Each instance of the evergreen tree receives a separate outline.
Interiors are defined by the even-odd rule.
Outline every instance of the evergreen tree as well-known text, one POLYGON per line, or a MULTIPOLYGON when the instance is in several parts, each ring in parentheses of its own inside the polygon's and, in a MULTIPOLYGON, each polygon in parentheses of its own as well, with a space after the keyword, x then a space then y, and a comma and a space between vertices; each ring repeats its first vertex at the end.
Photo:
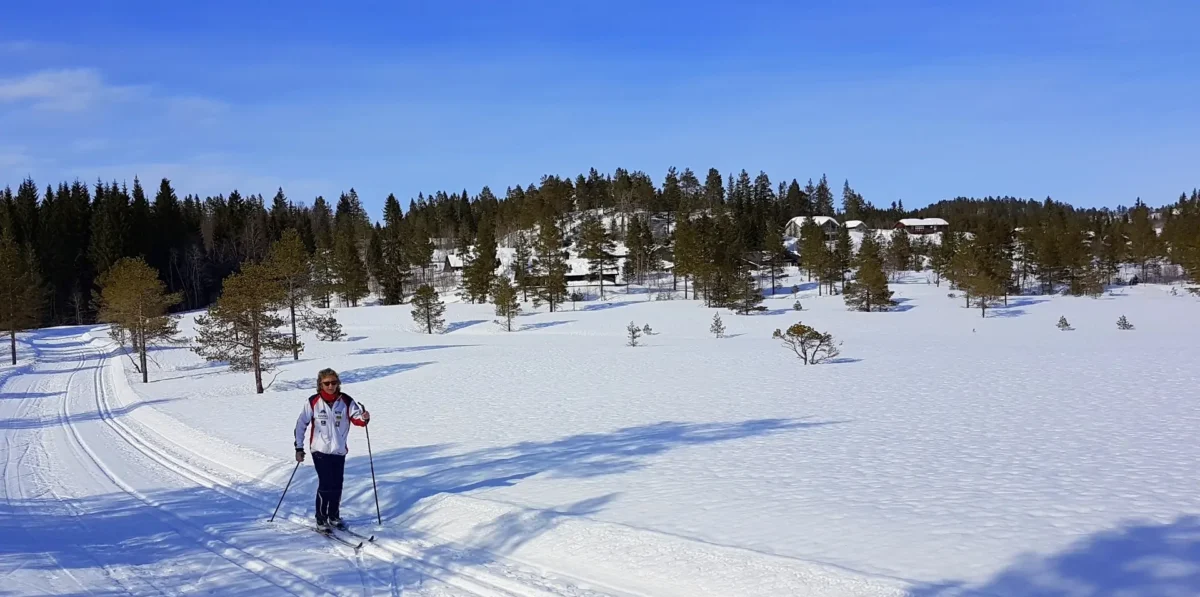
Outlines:
POLYGON ((440 333, 444 330, 444 320, 443 316, 445 308, 444 304, 440 299, 436 290, 430 284, 423 284, 416 289, 412 299, 412 319, 429 334, 440 333))
POLYGON ((706 177, 703 192, 703 203, 706 208, 711 208, 723 204, 725 200, 725 192, 722 180, 722 176, 716 168, 710 168, 706 177))
POLYGON ((781 227, 772 223, 765 228, 764 247, 765 265, 771 280, 771 295, 775 293, 777 277, 781 275, 784 261, 784 248, 781 227))
POLYGON ((291 329, 291 336, 294 360, 298 360, 301 346, 297 331, 298 318, 297 314, 298 308, 302 319, 304 312, 304 302, 310 291, 312 276, 310 259, 296 229, 288 229, 281 232, 280 240, 273 242, 267 262, 269 272, 284 291, 284 302, 288 310, 291 329))
POLYGON ((894 231, 886 247, 885 260, 885 270, 891 273, 893 280, 896 273, 911 270, 914 259, 914 253, 910 235, 904 229, 894 231))
POLYGON ((504 318, 507 331, 511 332, 513 319, 520 314, 521 308, 516 289, 511 283, 507 276, 501 274, 497 279, 492 289, 492 299, 495 306, 495 312, 497 316, 504 318))
POLYGON ((95 271, 102 274, 108 270, 123 256, 130 241, 128 240, 129 196, 114 185, 101 192, 99 184, 95 194, 91 217, 91 236, 88 257, 95 271))
POLYGON ((959 244, 959 233, 952 231, 948 231, 943 234, 943 238, 941 244, 934 248, 931 258, 931 268, 935 274, 935 285, 940 286, 940 281, 950 275, 959 244))
POLYGON ((868 231, 864 236, 857 258, 858 267, 854 281, 845 285, 844 300, 846 305, 860 311, 885 310, 896 303, 892 299, 893 292, 889 289, 886 275, 884 274, 882 252, 874 233, 868 231))
POLYGON ((407 238, 406 259, 409 264, 421 267, 422 281, 426 280, 426 270, 432 259, 434 247, 426 228, 420 221, 409 226, 407 238))
POLYGON ((861 220, 865 218, 866 207, 863 198, 851 188, 847 179, 844 183, 842 200, 843 208, 843 215, 846 220, 861 220))
MULTIPOLYGON (((615 248, 615 243, 612 236, 601 221, 597 218, 589 216, 583 220, 580 229, 581 256, 589 261, 589 269, 591 274, 598 276, 600 299, 604 300, 604 273, 615 264, 616 258, 612 252, 615 248)), ((673 176, 673 170, 668 174, 673 176)))
POLYGON ((160 280, 156 271, 140 258, 123 258, 97 280, 100 288, 98 321, 111 324, 109 336, 123 346, 130 347, 138 354, 137 370, 141 372, 143 384, 148 382, 147 352, 150 346, 162 343, 178 343, 178 316, 168 315, 168 309, 182 300, 182 293, 167 293, 166 285, 160 280))
POLYGON ((1160 240, 1150 220, 1150 209, 1139 202, 1130 213, 1130 222, 1128 230, 1129 240, 1129 258, 1140 266, 1141 277, 1144 281, 1147 276, 1147 267, 1149 263, 1162 255, 1162 249, 1160 240))
POLYGON ((555 311, 556 306, 564 302, 567 296, 567 284, 566 280, 567 264, 563 256, 563 243, 562 234, 554 218, 546 218, 541 222, 537 244, 537 250, 538 258, 535 264, 535 270, 541 282, 537 288, 537 297, 547 303, 551 312, 555 311))
POLYGON ((833 203, 833 196, 826 177, 827 176, 823 175, 815 190, 815 195, 813 196, 814 210, 814 215, 835 216, 835 211, 833 203))
POLYGON ((357 306, 358 302, 369 294, 368 283, 368 273, 358 251, 357 241, 352 232, 345 235, 339 234, 335 240, 333 259, 334 272, 336 280, 336 292, 341 296, 343 301, 351 306, 357 306))
POLYGON ((839 226, 835 242, 835 246, 832 254, 833 268, 836 273, 837 281, 841 283, 843 291, 845 287, 845 276, 852 268, 854 256, 851 237, 848 229, 843 226, 839 226))
POLYGON ((234 371, 253 371, 255 378, 256 393, 264 393, 262 373, 273 368, 268 358, 285 355, 295 349, 293 341, 289 335, 278 330, 286 321, 275 312, 284 306, 286 291, 278 282, 266 264, 245 263, 241 272, 230 276, 224 281, 222 294, 206 313, 196 317, 197 334, 193 351, 208 361, 226 361, 234 371))
MULTIPOLYGON (((819 280, 823 280, 823 275, 830 270, 831 256, 826 240, 825 232, 820 226, 816 225, 812 219, 807 219, 801 228, 800 251, 800 263, 808 272, 810 281, 814 276, 819 280)), ((823 292, 823 285, 819 285, 819 294, 823 292)))
POLYGON ((689 219, 681 219, 674 232, 674 272, 684 277, 684 299, 688 299, 688 277, 695 277, 701 270, 699 241, 695 224, 689 219))
POLYGON ((528 293, 530 289, 535 287, 531 264, 533 259, 532 250, 524 232, 518 232, 514 244, 514 259, 512 266, 515 284, 522 291, 523 301, 528 301, 528 293))
POLYGON ((404 296, 404 286, 410 276, 410 265, 404 239, 404 220, 398 200, 390 193, 384 204, 384 225, 382 229, 380 271, 376 275, 382 290, 382 302, 386 305, 402 304, 404 296))
POLYGON ((480 221, 474 246, 469 258, 464 265, 464 297, 471 302, 484 303, 491 292, 494 281, 496 277, 497 245, 492 222, 490 218, 485 218, 480 221))
POLYGON ((719 312, 715 313, 710 326, 710 333, 712 333, 718 338, 724 337, 726 329, 720 317, 719 312))
POLYGON ((735 289, 730 301, 731 308, 738 314, 746 315, 752 312, 767 310, 762 304, 764 297, 749 269, 741 269, 737 276, 735 289))
POLYGON ((16 333, 36 326, 41 316, 41 312, 44 307, 45 297, 32 252, 16 242, 12 224, 0 229, 0 275, 5 281, 0 290, 0 328, 9 335, 11 363, 16 365, 16 333))

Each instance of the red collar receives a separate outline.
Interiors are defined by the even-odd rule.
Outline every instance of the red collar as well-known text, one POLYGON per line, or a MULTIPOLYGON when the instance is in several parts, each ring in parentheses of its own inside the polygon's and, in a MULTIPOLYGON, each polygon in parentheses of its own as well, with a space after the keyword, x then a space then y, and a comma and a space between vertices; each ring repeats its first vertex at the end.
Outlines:
POLYGON ((323 390, 319 390, 319 396, 327 403, 331 403, 335 401, 339 395, 336 394, 331 394, 327 393, 323 390))

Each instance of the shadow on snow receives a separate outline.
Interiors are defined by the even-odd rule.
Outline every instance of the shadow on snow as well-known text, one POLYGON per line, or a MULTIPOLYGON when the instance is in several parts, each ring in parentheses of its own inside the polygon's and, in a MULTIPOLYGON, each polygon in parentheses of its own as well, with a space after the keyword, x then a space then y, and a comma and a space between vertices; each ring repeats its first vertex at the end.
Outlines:
POLYGON ((1025 554, 982 585, 970 586, 962 581, 951 580, 921 586, 911 592, 912 597, 1022 595, 1195 595, 1200 593, 1200 517, 1186 514, 1167 524, 1133 522, 1084 537, 1063 551, 1047 555, 1025 554))
MULTIPOLYGON (((339 377, 343 385, 366 382, 401 373, 435 363, 434 362, 399 363, 366 367, 341 371, 339 373, 339 377)), ((280 392, 300 390, 315 390, 315 375, 296 380, 280 380, 273 383, 270 391, 280 392)))
MULTIPOLYGON (((311 517, 316 479, 309 460, 295 476, 276 523, 266 522, 293 467, 283 459, 268 482, 250 481, 232 487, 240 496, 237 500, 202 486, 145 492, 145 499, 161 506, 164 512, 122 492, 77 499, 39 498, 0 501, 0 573, 10 588, 23 592, 74 595, 129 591, 126 586, 72 586, 69 574, 77 570, 121 569, 129 586, 144 585, 137 578, 146 574, 151 586, 169 586, 183 591, 216 594, 247 594, 274 587, 255 574, 243 573, 224 560, 228 553, 251 545, 255 554, 276 554, 307 567, 322 588, 402 594, 428 581, 404 566, 366 558, 358 563, 352 555, 302 527, 287 522, 287 516, 311 517)), ((397 538, 415 552, 411 557, 440 566, 487 565, 571 518, 598 514, 619 495, 611 492, 543 509, 518 508, 472 530, 462 545, 411 528, 424 514, 414 508, 424 498, 511 486, 538 475, 552 478, 575 479, 621 474, 649 466, 649 459, 672 450, 790 432, 837 423, 782 419, 769 419, 724 423, 661 422, 602 433, 579 434, 549 441, 528 441, 454 454, 450 445, 430 445, 383 451, 373 460, 385 525, 377 534, 383 542, 397 538)), ((342 511, 347 518, 364 526, 374 525, 374 500, 367 456, 354 454, 348 461, 342 511)), ((363 449, 361 434, 350 439, 353 453, 363 449)))

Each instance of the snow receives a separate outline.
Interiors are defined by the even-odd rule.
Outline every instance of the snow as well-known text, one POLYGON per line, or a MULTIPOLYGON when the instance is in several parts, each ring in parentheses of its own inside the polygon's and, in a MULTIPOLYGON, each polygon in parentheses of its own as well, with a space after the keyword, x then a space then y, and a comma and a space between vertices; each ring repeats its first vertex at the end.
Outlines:
MULTIPOLYGON (((34 361, 1 371, 0 427, 5 437, 5 501, 0 501, 0 574, 12 594, 140 593, 506 595, 1168 595, 1200 593, 1200 494, 1194 487, 1200 472, 1200 373, 1193 343, 1200 329, 1200 299, 1153 285, 1117 289, 1099 299, 1052 296, 1014 297, 986 317, 916 273, 891 286, 902 303, 889 313, 852 313, 794 271, 778 285, 802 291, 768 297, 766 314, 746 316, 720 311, 730 337, 718 340, 707 332, 714 311, 693 300, 653 301, 635 290, 571 311, 529 311, 512 334, 499 329, 490 305, 448 304, 445 335, 414 333, 408 305, 338 309, 349 340, 331 344, 308 337, 300 362, 282 361, 266 394, 255 395, 251 375, 205 363, 186 349, 155 350, 150 383, 142 385, 127 360, 111 351, 101 328, 58 328, 25 335, 39 353, 34 361), (267 522, 293 469, 290 431, 319 368, 340 370, 347 391, 372 411, 370 439, 383 523, 378 529, 365 434, 353 429, 342 513, 381 539, 358 556, 299 527, 311 511, 315 479, 309 461, 297 471, 274 524, 267 522), (805 367, 769 337, 771 331, 801 320, 844 341, 840 362, 805 367), (629 321, 655 329, 636 349, 623 345, 629 321), (1137 329, 1119 332, 1114 322, 1123 314, 1137 329), (1061 314, 1076 331, 1054 327, 1061 314)), ((191 315, 180 326, 190 336, 191 315)))
POLYGON ((947 221, 941 218, 907 218, 905 219, 901 219, 898 223, 906 227, 921 226, 946 226, 950 225, 947 221))

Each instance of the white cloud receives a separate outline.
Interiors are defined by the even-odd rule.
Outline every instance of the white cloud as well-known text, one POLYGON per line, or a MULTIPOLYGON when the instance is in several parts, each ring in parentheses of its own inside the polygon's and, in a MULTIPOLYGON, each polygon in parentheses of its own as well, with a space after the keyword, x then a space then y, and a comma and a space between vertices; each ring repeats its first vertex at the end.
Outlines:
POLYGON ((57 111, 79 111, 87 109, 101 102, 125 100, 144 95, 146 88, 135 86, 117 86, 107 84, 97 70, 86 68, 46 70, 15 78, 0 79, 0 103, 14 103, 27 102, 36 108, 57 111))

